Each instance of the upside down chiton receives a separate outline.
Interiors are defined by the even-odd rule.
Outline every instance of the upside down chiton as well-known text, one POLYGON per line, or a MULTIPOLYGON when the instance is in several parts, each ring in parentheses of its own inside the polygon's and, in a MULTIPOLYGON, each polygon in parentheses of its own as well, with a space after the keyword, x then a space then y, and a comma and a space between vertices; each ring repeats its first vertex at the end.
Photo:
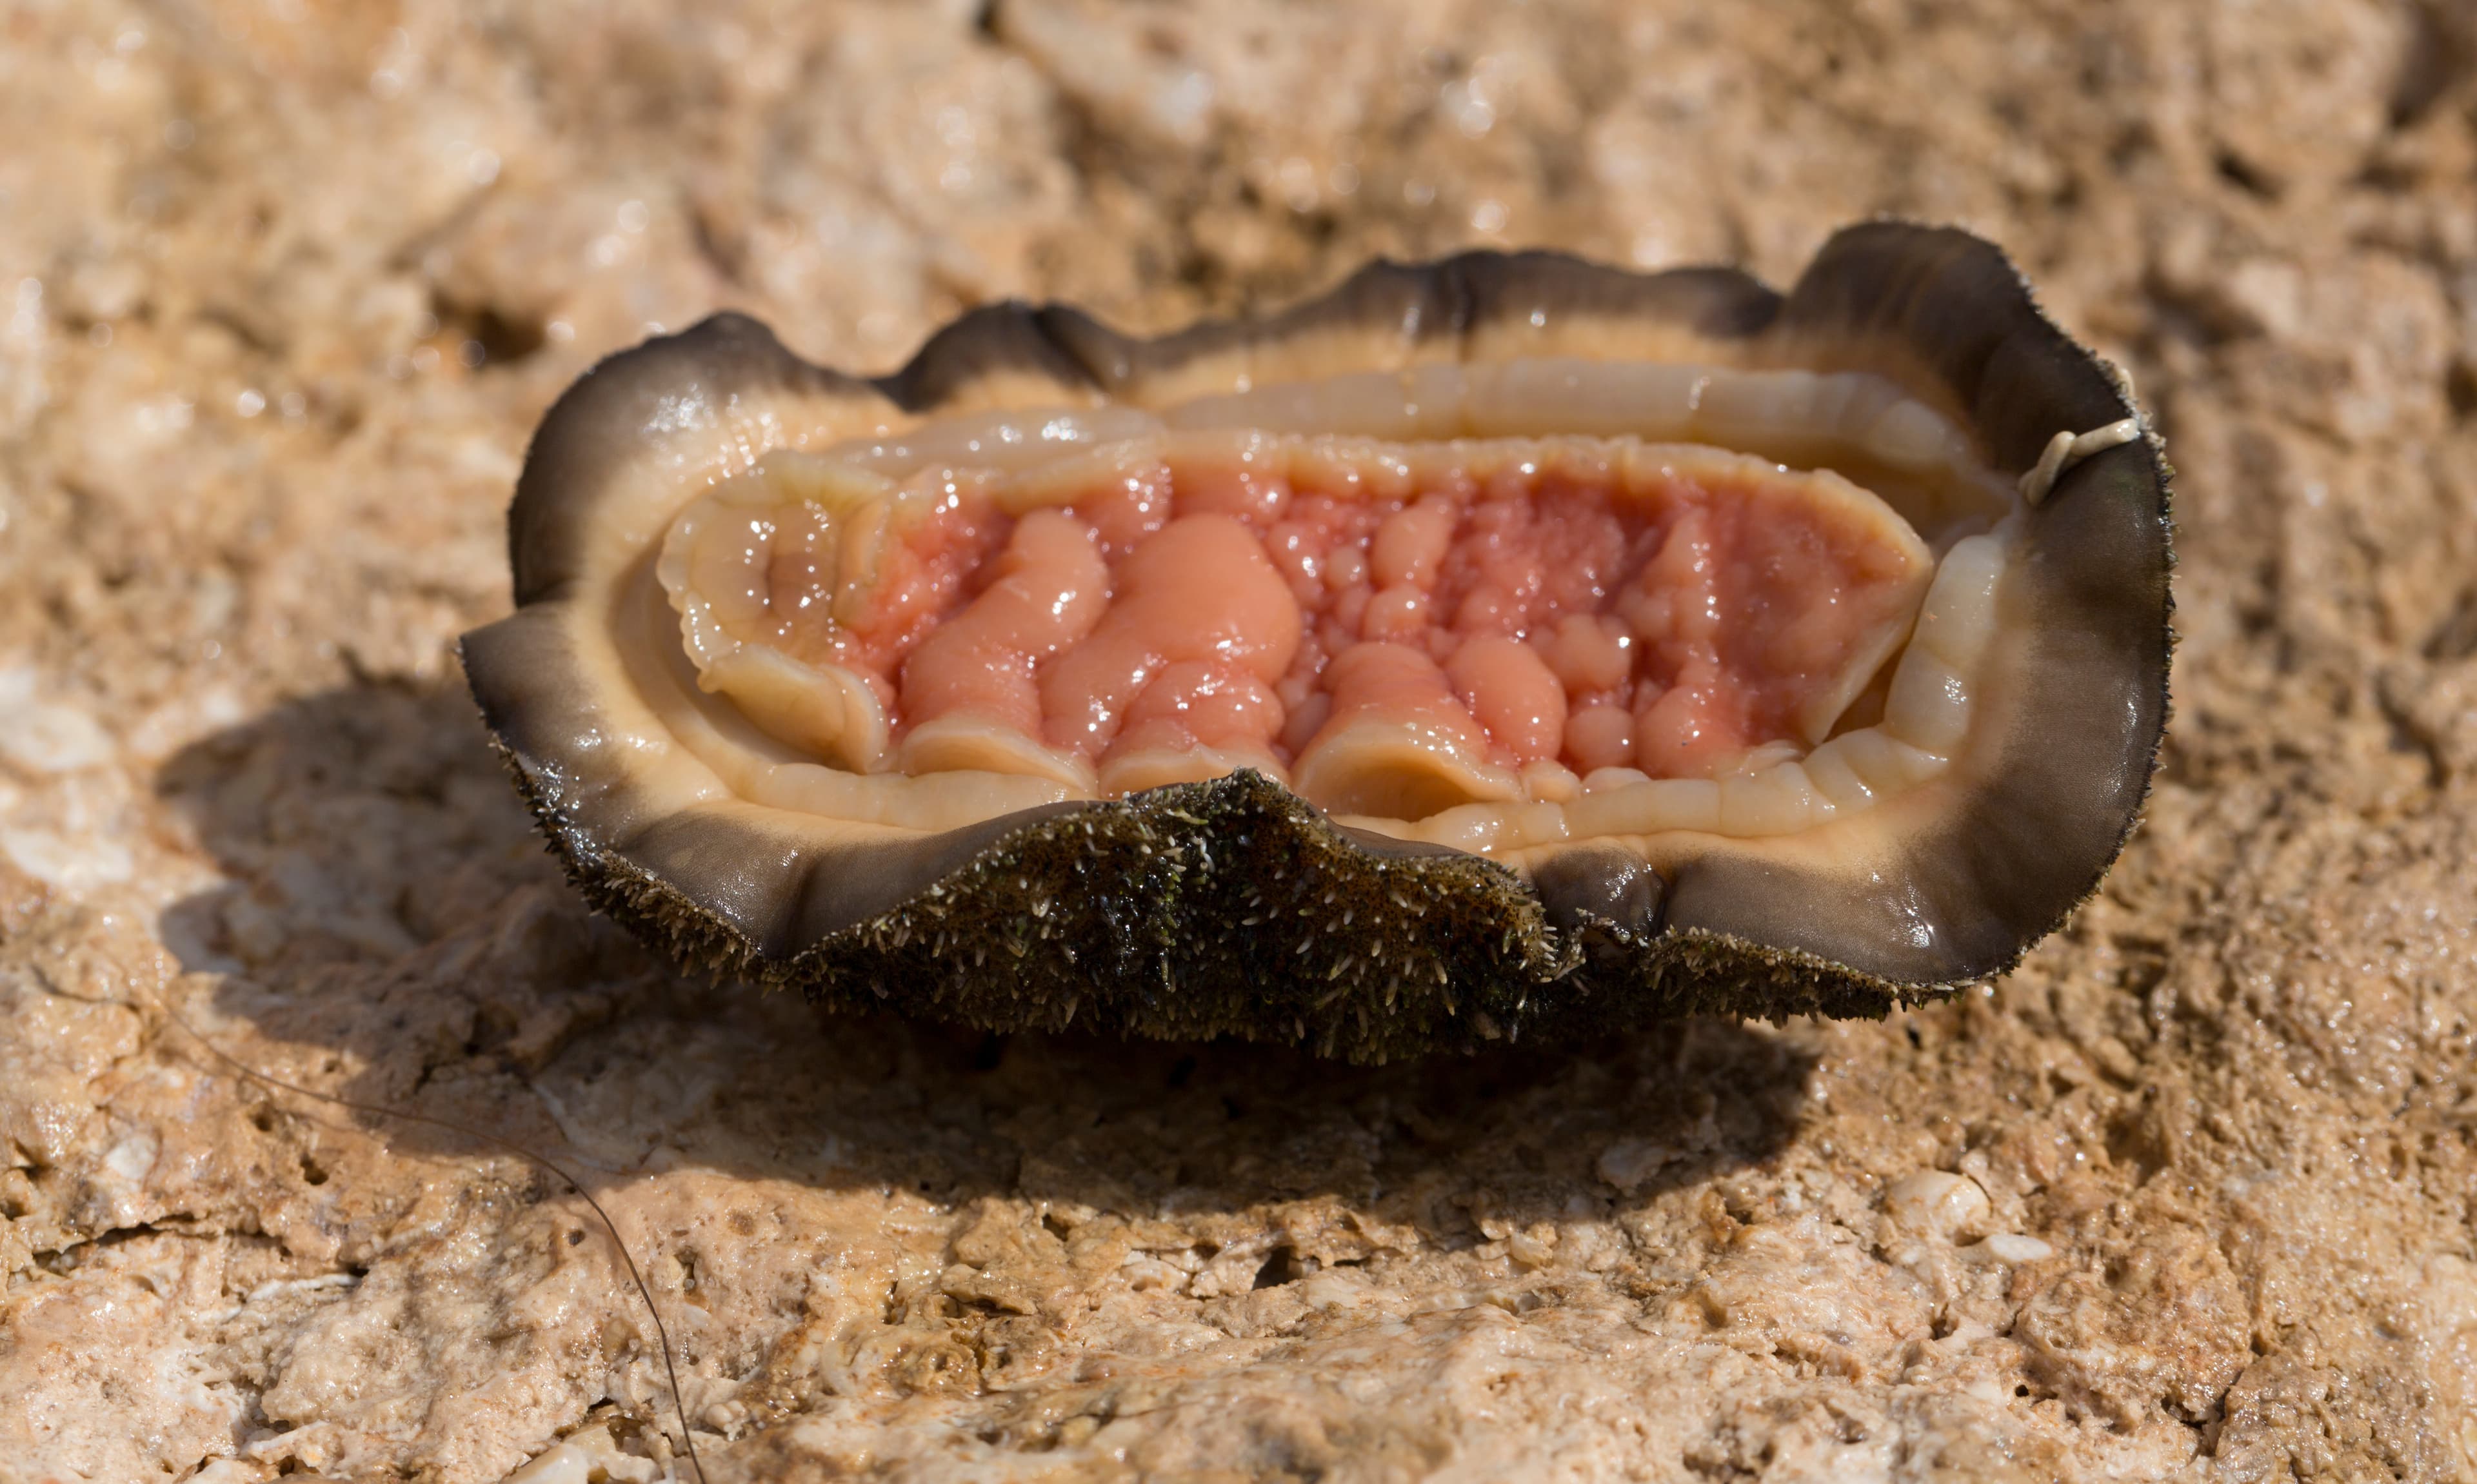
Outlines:
POLYGON ((1247 1035, 1360 1058, 1693 1012, 1866 1014, 2007 968, 2093 888, 2137 817, 2163 731, 2169 638, 2166 469, 2119 380, 2046 320, 1999 251, 1961 232, 1881 222, 1839 233, 1786 297, 1724 269, 1636 275, 1544 253, 1369 266, 1326 297, 1274 317, 1131 340, 1073 309, 1006 305, 967 313, 893 376, 864 381, 807 364, 748 318, 725 314, 608 359, 563 396, 536 436, 510 518, 516 612, 465 637, 463 661, 487 720, 570 873, 592 899, 688 965, 1001 1028, 1086 1024, 1162 1036, 1247 1035))

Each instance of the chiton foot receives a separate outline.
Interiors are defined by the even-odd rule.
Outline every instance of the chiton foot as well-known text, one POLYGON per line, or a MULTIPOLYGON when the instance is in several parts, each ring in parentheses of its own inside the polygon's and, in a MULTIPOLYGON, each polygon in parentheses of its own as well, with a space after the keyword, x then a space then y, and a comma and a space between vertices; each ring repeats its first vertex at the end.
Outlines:
POLYGON ((1071 309, 1003 305, 964 315, 893 376, 863 381, 803 362, 753 320, 726 314, 605 360, 559 400, 535 439, 510 518, 516 612, 463 641, 474 694, 555 846, 589 897, 688 965, 1000 1028, 1083 1024, 1168 1037, 1250 1036, 1362 1058, 1695 1012, 1869 1014, 2007 968, 2095 886, 2138 815, 2165 721, 2170 559, 2165 465, 2117 378, 2044 318, 2000 251, 1955 231, 1880 222, 1838 234, 1786 297, 1730 270, 1629 274, 1545 253, 1369 266, 1327 297, 1274 317, 1130 340, 1071 309))

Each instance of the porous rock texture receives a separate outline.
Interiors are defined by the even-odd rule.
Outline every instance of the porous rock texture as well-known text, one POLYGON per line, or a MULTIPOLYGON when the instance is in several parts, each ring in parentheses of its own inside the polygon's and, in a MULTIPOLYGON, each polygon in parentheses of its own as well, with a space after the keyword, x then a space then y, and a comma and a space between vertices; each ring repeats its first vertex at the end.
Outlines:
POLYGON ((199 1042, 305 1087, 477 1125, 564 1161, 611 1213, 667 1323, 708 1476, 734 1479, 2459 1479, 2477 1472, 2477 24, 2459 0, 1716 0, 827 4, 100 2, 0 7, 0 1480, 498 1479, 655 1478, 670 1397, 644 1309, 591 1212, 555 1178, 482 1138, 312 1101, 242 1079, 199 1042), (1968 224, 2019 256, 2059 318, 2134 372, 2181 468, 2178 715, 2149 820, 2101 895, 2014 975, 1886 1023, 1689 1024, 1613 1043, 1352 1070, 1257 1048, 973 1036, 677 977, 582 908, 541 850, 452 672, 451 638, 508 605, 500 522, 528 428, 593 357, 721 306, 752 309, 813 359, 884 370, 959 307, 1007 294, 1077 299, 1130 330, 1282 302, 1379 255, 1541 242, 1640 264, 1724 260, 1785 280, 1836 224, 1880 210, 1968 224))

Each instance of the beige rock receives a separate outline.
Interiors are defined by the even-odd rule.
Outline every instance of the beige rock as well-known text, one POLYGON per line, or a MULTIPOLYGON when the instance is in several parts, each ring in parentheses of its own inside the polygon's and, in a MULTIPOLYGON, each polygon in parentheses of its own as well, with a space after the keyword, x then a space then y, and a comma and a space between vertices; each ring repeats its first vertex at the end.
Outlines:
POLYGON ((2477 1471, 2477 1288, 2467 1238, 2477 1118, 2477 26, 2445 0, 1869 0, 1099 4, 334 6, 83 2, 0 19, 0 1480, 654 1476, 679 1424, 653 1322, 593 1207, 494 1138, 535 1148, 585 1181, 651 1289, 711 1478, 2460 1478, 2477 1471), (1543 242, 1642 264, 1722 259, 1783 277, 1840 221, 1878 210, 1960 220, 2008 244, 2059 318, 2134 372, 2180 468, 2177 724, 2147 823, 2098 898, 2010 977, 1881 1024, 1678 1026, 1607 1045, 1358 1070, 1249 1049, 975 1038, 885 1017, 819 1025, 800 1005, 668 976, 578 904, 541 852, 460 693, 452 636, 505 610, 508 487, 541 408, 597 356, 721 306, 761 312, 810 356, 884 370, 952 311, 995 295, 1068 296, 1135 330, 1304 295, 1372 256, 1543 242), (463 1126, 391 1121, 241 1080, 164 1010, 273 1077, 463 1126))

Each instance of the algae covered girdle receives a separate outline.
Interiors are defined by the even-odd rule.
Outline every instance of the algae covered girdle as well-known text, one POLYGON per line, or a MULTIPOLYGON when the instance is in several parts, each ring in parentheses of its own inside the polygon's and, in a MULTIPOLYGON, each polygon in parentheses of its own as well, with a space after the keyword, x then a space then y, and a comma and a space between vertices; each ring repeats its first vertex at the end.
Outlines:
POLYGON ((1839 233, 1787 296, 1724 269, 1636 275, 1544 253, 1376 265, 1288 313, 1135 341, 1072 309, 1004 305, 965 315, 893 376, 864 381, 805 363, 752 320, 727 314, 610 359, 568 391, 539 430, 510 517, 517 611, 464 641, 475 696, 553 841, 587 894, 686 964, 995 1027, 1088 1025, 1176 1038, 1237 1034, 1362 1058, 1693 1012, 1867 1014, 2009 967, 2097 883, 2138 814, 2165 720, 2169 555, 2165 467, 2116 379, 2043 317, 2000 252, 1963 233, 1883 222, 1839 233))

